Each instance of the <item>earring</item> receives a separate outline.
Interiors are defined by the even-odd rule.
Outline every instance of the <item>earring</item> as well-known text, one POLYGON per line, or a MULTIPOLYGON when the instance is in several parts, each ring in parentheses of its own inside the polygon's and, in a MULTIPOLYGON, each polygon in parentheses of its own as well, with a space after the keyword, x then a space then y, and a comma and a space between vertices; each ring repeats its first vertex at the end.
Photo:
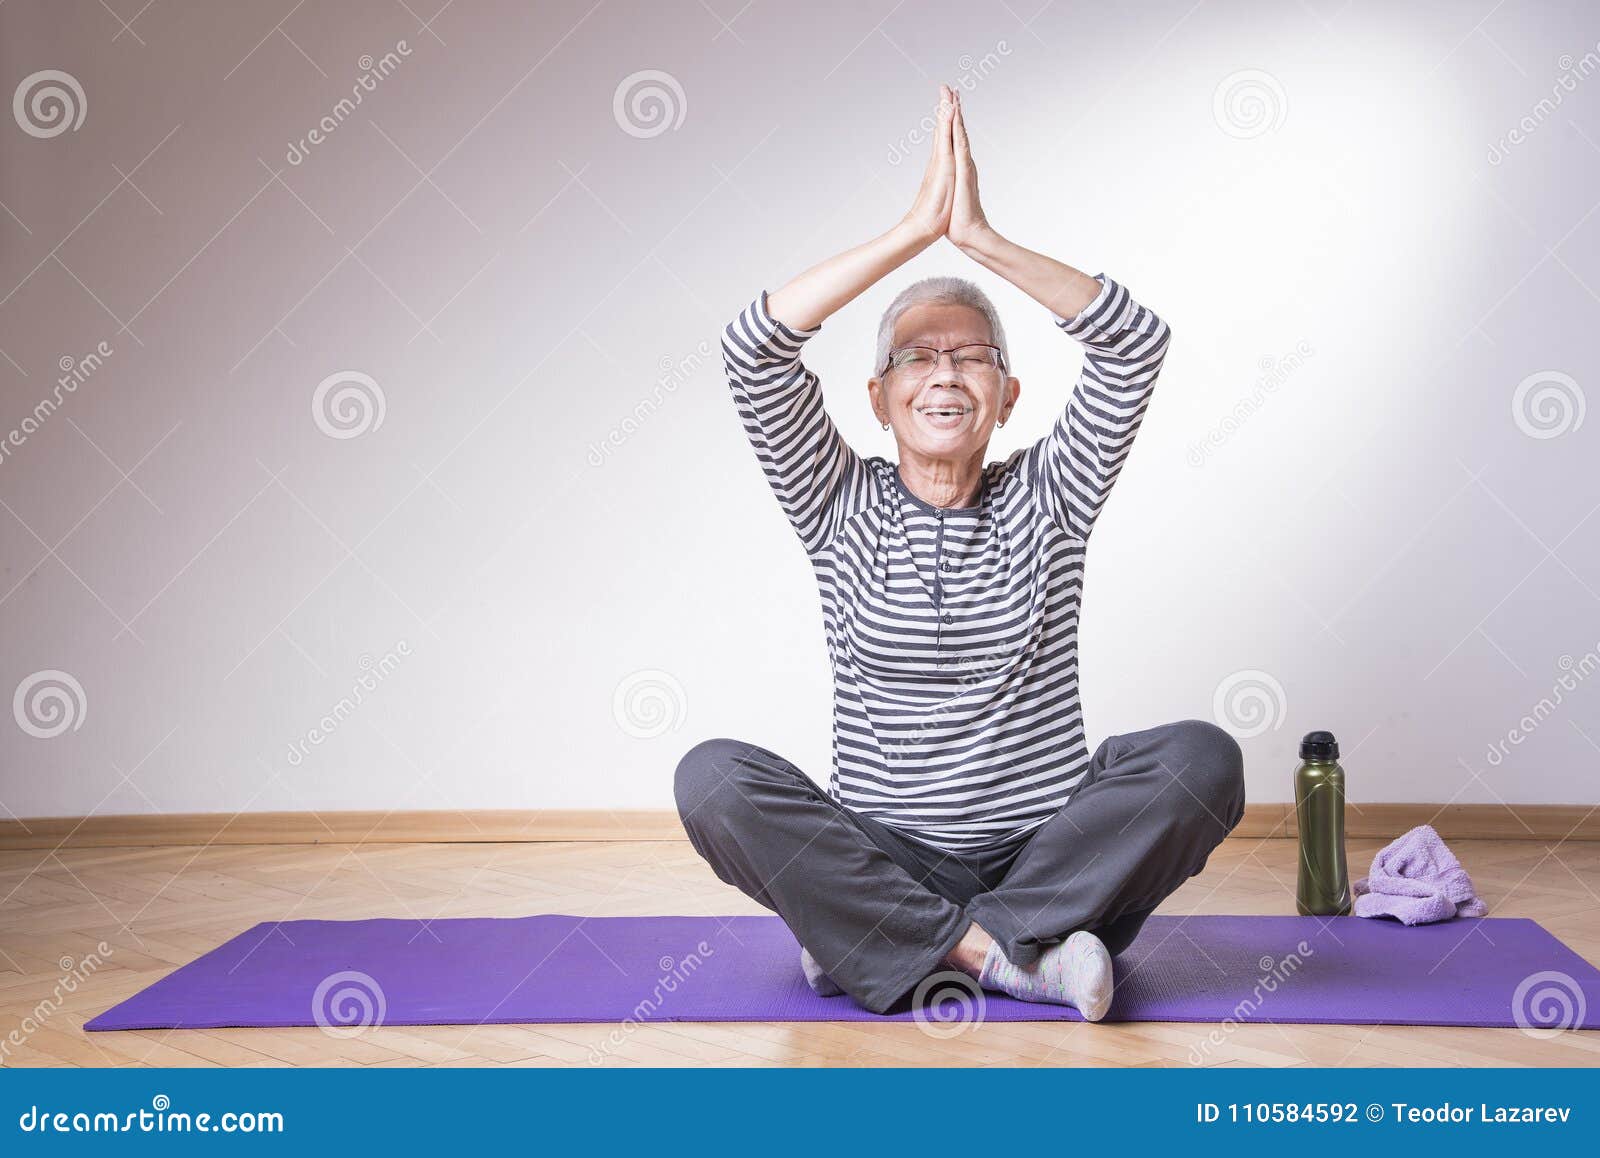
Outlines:
POLYGON ((886 431, 890 429, 890 424, 886 423, 882 423, 882 429, 886 431))

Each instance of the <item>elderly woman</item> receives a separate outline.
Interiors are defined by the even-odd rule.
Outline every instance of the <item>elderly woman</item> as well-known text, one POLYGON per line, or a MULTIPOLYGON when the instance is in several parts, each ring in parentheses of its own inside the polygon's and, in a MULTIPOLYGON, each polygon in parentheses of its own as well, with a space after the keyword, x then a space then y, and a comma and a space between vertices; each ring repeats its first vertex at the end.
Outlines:
POLYGON ((1108 276, 1091 276, 1004 239, 984 219, 959 98, 944 85, 930 160, 912 210, 889 232, 810 269, 770 295, 764 291, 724 331, 724 359, 737 409, 759 462, 816 573, 835 683, 832 774, 826 794, 786 758, 753 743, 721 737, 696 744, 676 767, 676 800, 692 845, 720 878, 780 915, 802 945, 801 964, 812 987, 883 1013, 950 966, 1018 999, 1072 1004, 1087 1021, 1104 1017, 1114 992, 1114 956, 1128 946, 1153 908, 1195 873, 1244 813, 1242 758, 1237 742, 1212 723, 1192 719, 1106 738, 1090 757, 1079 706, 1076 636, 1087 537, 1130 450, 1168 345, 1169 327, 1108 276), (894 431, 899 463, 856 454, 826 414, 818 378, 802 364, 801 349, 829 316, 941 237, 1033 298, 1085 349, 1081 376, 1050 432, 1002 462, 984 463, 992 431, 1011 416, 1020 396, 997 311, 978 287, 958 278, 930 278, 905 288, 883 314, 869 400, 884 429, 894 431))

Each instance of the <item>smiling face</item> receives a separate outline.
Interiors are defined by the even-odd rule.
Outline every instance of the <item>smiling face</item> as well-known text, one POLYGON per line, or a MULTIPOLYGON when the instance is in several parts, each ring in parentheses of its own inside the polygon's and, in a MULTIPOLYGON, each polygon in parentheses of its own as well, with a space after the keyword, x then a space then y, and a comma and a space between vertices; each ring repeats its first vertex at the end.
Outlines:
MULTIPOLYGON (((910 454, 926 459, 962 462, 983 456, 995 425, 1009 414, 1021 386, 1002 369, 956 366, 952 355, 946 353, 926 376, 911 367, 892 369, 870 380, 868 386, 875 413, 893 429, 903 460, 910 454)), ((909 309, 897 319, 891 350, 913 345, 948 350, 970 343, 994 343, 985 314, 967 305, 923 303, 909 309)))

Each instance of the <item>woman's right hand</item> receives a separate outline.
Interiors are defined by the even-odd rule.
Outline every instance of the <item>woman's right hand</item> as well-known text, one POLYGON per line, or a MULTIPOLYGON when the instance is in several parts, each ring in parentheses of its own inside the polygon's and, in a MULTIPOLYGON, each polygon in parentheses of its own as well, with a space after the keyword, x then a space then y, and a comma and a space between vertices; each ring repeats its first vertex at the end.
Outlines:
POLYGON ((953 138, 954 96, 948 85, 940 84, 937 117, 928 164, 914 203, 902 222, 923 246, 931 245, 945 235, 949 226, 956 188, 953 138))

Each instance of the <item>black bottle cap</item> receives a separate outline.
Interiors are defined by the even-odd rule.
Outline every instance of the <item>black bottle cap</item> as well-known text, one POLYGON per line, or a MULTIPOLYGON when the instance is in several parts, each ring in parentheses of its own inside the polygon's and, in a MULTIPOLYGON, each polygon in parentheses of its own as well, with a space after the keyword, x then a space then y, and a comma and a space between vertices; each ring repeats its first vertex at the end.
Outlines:
POLYGON ((1301 760, 1337 760, 1339 756, 1338 742, 1331 732, 1318 730, 1307 733, 1302 739, 1299 753, 1301 760))

